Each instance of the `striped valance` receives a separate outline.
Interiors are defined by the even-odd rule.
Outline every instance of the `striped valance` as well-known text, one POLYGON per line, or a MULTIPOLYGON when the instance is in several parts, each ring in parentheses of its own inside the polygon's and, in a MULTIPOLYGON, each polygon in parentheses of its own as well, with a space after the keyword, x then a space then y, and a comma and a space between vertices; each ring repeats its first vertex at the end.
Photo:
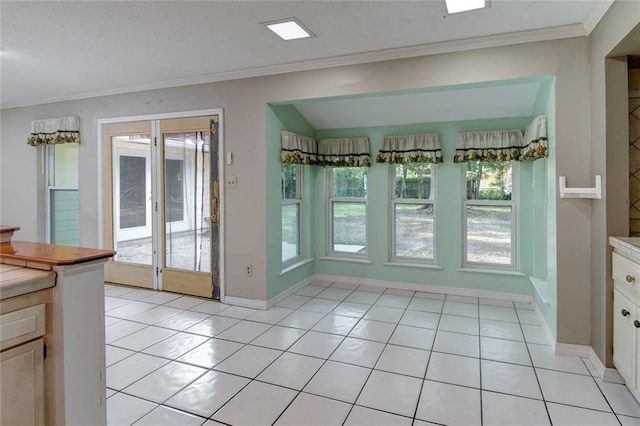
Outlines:
POLYGON ((417 134, 394 136, 385 136, 383 140, 383 145, 376 158, 376 162, 381 163, 397 164, 410 163, 441 163, 443 160, 438 133, 429 133, 427 134, 417 134))
POLYGON ((542 158, 546 158, 549 154, 549 150, 547 134, 547 116, 538 116, 529 125, 526 130, 524 138, 524 143, 519 160, 522 161, 533 161, 542 158))
POLYGON ((489 161, 502 161, 517 160, 520 156, 523 145, 523 136, 521 130, 514 130, 489 131, 471 132, 462 132, 458 133, 456 150, 454 162, 458 163, 476 160, 489 161))
POLYGON ((282 149, 281 154, 281 163, 286 164, 295 164, 314 165, 319 163, 316 141, 312 138, 287 131, 281 131, 281 138, 282 149))
POLYGON ((38 120, 32 121, 32 126, 31 133, 27 139, 27 144, 34 146, 45 144, 80 143, 80 120, 78 116, 71 116, 67 117, 38 120))
POLYGON ((321 164, 325 166, 342 167, 370 167, 369 139, 365 137, 357 138, 322 139, 319 143, 318 148, 319 157, 321 164))

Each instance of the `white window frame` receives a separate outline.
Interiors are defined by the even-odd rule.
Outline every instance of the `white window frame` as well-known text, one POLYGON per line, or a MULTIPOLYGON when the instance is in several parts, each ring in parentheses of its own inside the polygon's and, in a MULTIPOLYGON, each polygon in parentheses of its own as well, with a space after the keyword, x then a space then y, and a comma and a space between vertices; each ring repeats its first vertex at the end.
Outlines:
POLYGON ((437 264, 437 219, 436 215, 437 197, 437 174, 435 164, 430 164, 431 172, 431 198, 404 198, 396 197, 395 193, 396 177, 396 168, 397 164, 390 164, 390 185, 391 201, 390 206, 391 210, 390 215, 391 219, 390 223, 391 229, 391 241, 390 258, 392 263, 412 263, 437 264), (433 213, 433 241, 434 253, 433 258, 429 258, 406 256, 398 256, 396 253, 396 236, 397 230, 396 223, 396 204, 428 205, 432 205, 433 213))
MULTIPOLYGON (((46 160, 45 165, 46 201, 46 243, 56 243, 52 237, 53 229, 52 224, 53 202, 52 204, 53 194, 57 191, 75 191, 79 193, 79 189, 78 185, 73 186, 67 185, 52 185, 52 182, 55 182, 55 145, 45 145, 45 154, 46 160)), ((78 215, 78 246, 80 239, 80 219, 78 215)), ((77 181, 79 182, 79 177, 77 181)))
POLYGON ((328 220, 327 227, 328 234, 327 237, 327 256, 337 257, 361 259, 367 259, 369 251, 368 236, 368 170, 366 170, 365 179, 365 197, 333 197, 333 173, 334 167, 326 167, 327 174, 327 206, 328 210, 327 215, 328 220), (333 233, 333 203, 357 203, 364 204, 365 210, 365 253, 334 250, 333 233))
MULTIPOLYGON (((289 166, 294 166, 296 169, 296 192, 297 198, 291 199, 283 199, 281 193, 281 227, 282 225, 282 211, 285 206, 297 205, 298 209, 298 213, 297 220, 298 218, 297 228, 298 232, 297 239, 297 255, 282 261, 283 268, 299 262, 303 257, 303 232, 302 228, 303 206, 303 174, 302 165, 298 164, 284 164, 280 167, 289 166)), ((281 242, 281 248, 282 246, 282 240, 281 242)), ((281 260, 282 258, 282 252, 281 254, 281 260)))
POLYGON ((517 229, 517 197, 518 177, 519 171, 516 162, 511 161, 512 187, 511 200, 471 200, 467 199, 467 184, 466 173, 468 168, 467 163, 463 163, 462 174, 463 195, 462 230, 463 228, 462 243, 463 248, 462 257, 462 264, 463 268, 470 268, 490 270, 494 270, 517 271, 519 266, 517 244, 518 240, 517 229), (467 206, 477 206, 490 206, 511 207, 511 264, 505 264, 467 261, 467 206))

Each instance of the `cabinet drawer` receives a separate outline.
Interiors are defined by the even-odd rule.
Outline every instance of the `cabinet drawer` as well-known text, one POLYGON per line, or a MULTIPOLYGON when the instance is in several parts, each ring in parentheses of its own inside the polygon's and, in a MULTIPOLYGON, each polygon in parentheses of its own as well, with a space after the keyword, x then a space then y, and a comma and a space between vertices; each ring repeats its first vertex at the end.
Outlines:
POLYGON ((631 285, 636 291, 640 291, 640 265, 621 256, 616 253, 613 253, 612 262, 612 274, 614 280, 631 285))
POLYGON ((0 351, 41 336, 45 335, 45 304, 38 305, 7 313, 0 316, 0 351))

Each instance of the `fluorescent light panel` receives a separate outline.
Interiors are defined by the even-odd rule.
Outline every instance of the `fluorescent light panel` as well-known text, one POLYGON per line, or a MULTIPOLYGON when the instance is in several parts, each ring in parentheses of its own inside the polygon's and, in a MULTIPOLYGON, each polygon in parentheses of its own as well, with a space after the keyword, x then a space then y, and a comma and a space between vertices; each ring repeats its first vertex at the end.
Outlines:
POLYGON ((485 0, 445 0, 447 8, 449 14, 451 14, 473 10, 478 9, 485 8, 486 4, 485 0))
POLYGON ((284 40, 289 40, 312 37, 315 36, 296 18, 288 18, 286 19, 262 23, 268 28, 284 40))

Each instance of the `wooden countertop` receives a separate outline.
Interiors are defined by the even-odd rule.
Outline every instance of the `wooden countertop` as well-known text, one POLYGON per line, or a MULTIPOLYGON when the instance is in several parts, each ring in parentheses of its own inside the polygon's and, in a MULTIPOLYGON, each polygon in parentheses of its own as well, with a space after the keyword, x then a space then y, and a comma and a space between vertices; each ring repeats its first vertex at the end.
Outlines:
POLYGON ((115 255, 114 250, 106 250, 39 243, 19 241, 13 241, 0 244, 0 259, 6 259, 51 265, 72 265, 111 257, 115 255))

